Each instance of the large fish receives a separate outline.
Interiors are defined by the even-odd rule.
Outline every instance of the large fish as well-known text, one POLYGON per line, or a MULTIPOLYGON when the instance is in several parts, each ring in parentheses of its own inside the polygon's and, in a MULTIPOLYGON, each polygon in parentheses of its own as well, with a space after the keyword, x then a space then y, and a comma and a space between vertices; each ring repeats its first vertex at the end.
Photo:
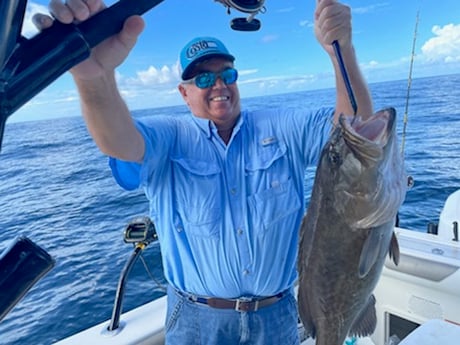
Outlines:
POLYGON ((298 263, 299 277, 298 303, 300 316, 308 335, 316 338, 316 345, 342 345, 348 335, 365 336, 372 334, 376 325, 374 289, 378 281, 387 253, 397 263, 399 259, 399 247, 393 231, 397 212, 405 197, 407 182, 397 142, 395 109, 389 108, 375 114, 365 121, 357 117, 341 116, 327 143, 324 148, 317 169, 309 207, 301 225, 298 263))

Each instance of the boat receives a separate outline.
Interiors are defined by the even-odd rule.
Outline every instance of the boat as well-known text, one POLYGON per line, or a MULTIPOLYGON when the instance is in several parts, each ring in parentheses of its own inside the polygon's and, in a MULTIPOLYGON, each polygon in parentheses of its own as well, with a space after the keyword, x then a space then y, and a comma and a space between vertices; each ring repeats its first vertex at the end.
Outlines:
MULTIPOLYGON (((377 325, 373 334, 365 338, 349 338, 346 345, 438 345, 458 345, 460 337, 460 248, 458 230, 460 219, 460 189, 446 199, 438 225, 430 225, 427 233, 396 227, 395 232, 400 244, 401 258, 398 267, 387 259, 375 292, 376 299, 377 325)), ((69 33, 57 39, 61 43, 66 41, 66 51, 62 50, 54 37, 58 33, 48 30, 39 34, 31 40, 18 39, 27 0, 7 0, 2 8, 5 19, 0 26, 0 36, 7 38, 0 50, 0 65, 3 75, 0 91, 0 146, 5 123, 9 116, 73 65, 85 58, 90 53, 88 49, 113 33, 111 28, 118 25, 102 26, 92 20, 71 29, 69 33), (100 35, 94 27, 109 29, 100 35), (28 59, 32 51, 41 58, 28 59), (42 70, 47 70, 48 74, 36 74, 42 70), (69 55, 67 51, 75 51, 75 55, 69 55)), ((103 344, 118 345, 164 345, 164 324, 166 312, 166 295, 125 313, 121 314, 122 288, 117 295, 112 318, 55 343, 59 345, 103 344)), ((119 23, 130 14, 140 14, 159 4, 163 0, 143 0, 143 7, 132 12, 132 2, 121 1, 102 14, 104 19, 113 22, 115 14, 123 13, 124 17, 117 19, 119 23)), ((232 23, 232 28, 242 30, 256 30, 261 24, 252 18, 263 6, 262 0, 253 8, 248 8, 251 20, 239 19, 232 23)), ((130 259, 120 281, 122 287, 126 281, 130 265, 136 259, 137 251, 130 259)), ((249 1, 219 0, 225 5, 238 8, 249 1)), ((302 338, 302 345, 313 345, 315 340, 302 338)), ((298 332, 303 335, 301 323, 298 332)), ((136 246, 138 252, 144 248, 136 246)))
MULTIPOLYGON (((446 200, 437 224, 427 224, 427 232, 420 232, 395 226, 395 231, 400 247, 400 261, 397 266, 388 258, 385 264, 378 284, 374 292, 376 299, 377 326, 373 334, 365 338, 348 338, 346 345, 458 345, 460 337, 460 246, 458 228, 460 221, 460 189, 450 195, 446 200)), ((112 330, 113 318, 57 342, 56 345, 104 344, 117 345, 164 345, 164 324, 166 312, 166 295, 120 315, 118 326, 112 330)), ((314 339, 302 339, 302 345, 315 345, 314 339)), ((303 334, 300 322, 298 331, 303 334)))

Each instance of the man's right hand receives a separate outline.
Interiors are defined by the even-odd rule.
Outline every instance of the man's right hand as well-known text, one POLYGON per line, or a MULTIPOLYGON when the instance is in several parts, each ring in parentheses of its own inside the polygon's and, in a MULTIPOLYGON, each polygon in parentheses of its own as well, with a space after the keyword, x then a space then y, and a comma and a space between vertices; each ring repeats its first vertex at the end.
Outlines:
MULTIPOLYGON (((125 22, 122 30, 117 34, 107 39, 92 49, 90 57, 86 60, 77 65, 70 70, 75 79, 83 81, 97 78, 107 73, 113 73, 113 70, 124 61, 135 44, 144 27, 144 20, 139 16, 131 16, 125 22)), ((66 24, 83 22, 106 7, 101 0, 67 0, 63 2, 60 0, 51 0, 49 5, 50 13, 56 19, 44 14, 34 14, 33 21, 38 29, 42 30, 52 26, 54 19, 66 24)))

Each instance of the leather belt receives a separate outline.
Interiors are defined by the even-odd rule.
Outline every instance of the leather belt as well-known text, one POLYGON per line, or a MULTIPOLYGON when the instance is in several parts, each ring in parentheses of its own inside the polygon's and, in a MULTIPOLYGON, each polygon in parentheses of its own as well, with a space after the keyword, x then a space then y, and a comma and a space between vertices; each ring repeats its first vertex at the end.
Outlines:
POLYGON ((243 312, 256 311, 261 308, 269 306, 277 302, 286 295, 286 291, 280 293, 276 295, 258 299, 250 298, 230 299, 226 299, 210 297, 200 297, 192 295, 188 295, 179 291, 178 292, 180 295, 195 303, 203 304, 213 308, 222 309, 233 309, 237 311, 243 312))

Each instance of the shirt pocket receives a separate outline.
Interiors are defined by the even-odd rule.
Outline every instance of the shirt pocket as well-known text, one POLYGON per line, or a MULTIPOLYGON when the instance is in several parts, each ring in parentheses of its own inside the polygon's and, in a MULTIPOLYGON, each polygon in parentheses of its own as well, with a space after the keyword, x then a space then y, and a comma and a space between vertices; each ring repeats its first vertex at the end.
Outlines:
POLYGON ((250 220, 255 228, 255 232, 264 235, 268 230, 278 228, 280 232, 289 227, 293 227, 297 217, 287 218, 291 214, 299 211, 302 205, 299 194, 291 177, 290 167, 287 150, 286 146, 282 143, 277 143, 268 147, 260 147, 251 160, 246 165, 246 174, 252 179, 249 183, 252 192, 248 197, 248 205, 251 216, 250 220))
POLYGON ((279 229, 279 231, 283 231, 287 228, 293 227, 295 222, 291 219, 287 222, 287 217, 293 213, 298 212, 301 207, 301 203, 298 194, 295 189, 294 184, 291 179, 271 188, 253 195, 248 198, 249 209, 252 216, 252 221, 256 229, 259 234, 264 234, 271 229, 279 229))
POLYGON ((191 159, 179 158, 172 158, 174 178, 174 189, 177 202, 177 210, 182 221, 186 234, 203 238, 208 238, 217 239, 219 235, 222 221, 221 186, 221 170, 217 163, 191 159))

